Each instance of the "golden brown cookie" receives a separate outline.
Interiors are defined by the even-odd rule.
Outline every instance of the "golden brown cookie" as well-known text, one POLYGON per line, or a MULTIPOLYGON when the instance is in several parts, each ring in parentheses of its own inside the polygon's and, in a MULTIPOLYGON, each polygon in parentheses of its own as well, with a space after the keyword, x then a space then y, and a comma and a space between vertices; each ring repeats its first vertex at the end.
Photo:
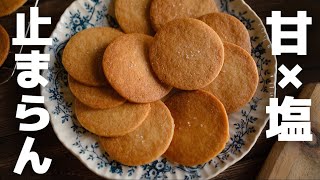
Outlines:
POLYGON ((84 30, 78 33, 71 38, 65 48, 63 54, 62 62, 65 68, 72 77, 76 80, 86 85, 91 86, 102 86, 106 84, 106 81, 103 72, 101 62, 102 64, 103 55, 106 48, 111 41, 123 34, 123 33, 115 29, 104 27, 100 27, 96 28, 92 28, 84 30))
POLYGON ((221 152, 224 148, 229 138, 229 131, 228 118, 225 110, 221 102, 215 96, 203 91, 185 91, 176 94, 168 99, 165 103, 169 109, 174 119, 175 127, 173 139, 168 149, 164 155, 169 160, 181 164, 181 165, 192 166, 198 165, 209 161, 221 152))
POLYGON ((141 125, 146 118, 150 110, 150 104, 143 104, 125 103, 122 105, 109 109, 102 109, 104 110, 90 108, 82 103, 78 100, 75 100, 75 112, 78 120, 83 127, 89 131, 97 135, 102 136, 111 137, 118 136, 122 136, 134 130, 141 125))
POLYGON ((4 16, 9 15, 14 12, 22 6, 28 1, 26 0, 0 0, 0 17, 4 16))
POLYGON ((153 0, 151 4, 150 11, 150 15, 153 28, 157 31, 158 30, 165 24, 175 19, 184 18, 197 18, 203 15, 214 12, 218 12, 218 8, 213 0, 153 0))
POLYGON ((155 36, 154 41, 150 49, 150 60, 153 70, 161 81, 176 88, 186 90, 193 90, 205 87, 213 81, 219 73, 222 67, 224 59, 223 44, 218 35, 206 24, 199 20, 188 18, 183 19, 179 19, 169 22, 166 26, 159 30, 155 36))
POLYGON ((10 48, 10 41, 9 36, 6 30, 0 25, 0 67, 2 66, 6 59, 8 55, 10 48))
POLYGON ((212 83, 203 89, 209 92, 216 96, 224 105, 228 113, 234 112, 236 111, 250 101, 254 94, 257 88, 259 79, 257 68, 256 64, 254 60, 250 55, 250 54, 240 47, 236 45, 229 43, 224 43, 225 51, 225 61, 222 69, 220 73, 216 79, 212 83))
POLYGON ((161 99, 162 102, 164 102, 170 97, 176 93, 181 91, 183 91, 175 88, 172 88, 172 89, 166 96, 161 99))
POLYGON ((251 53, 251 46, 250 37, 249 33, 243 23, 235 17, 225 13, 213 13, 202 16, 199 19, 209 25, 220 37, 222 41, 224 41, 235 44, 241 47, 247 51, 247 52, 251 53))
POLYGON ((127 34, 122 36, 118 38, 109 45, 105 52, 103 60, 103 67, 106 77, 113 88, 122 96, 132 102, 140 103, 144 103, 153 102, 159 100, 170 92, 171 87, 161 83, 158 79, 154 74, 150 65, 148 53, 149 51, 149 47, 152 42, 153 38, 147 35, 134 33, 135 34, 127 34))
POLYGON ((116 18, 122 29, 125 33, 140 33, 147 34, 151 35, 154 34, 151 24, 150 19, 150 8, 151 0, 116 0, 115 5, 115 12, 116 18))
POLYGON ((115 107, 120 105, 124 103, 126 100, 117 93, 110 85, 106 85, 105 87, 97 87, 87 86, 80 83, 75 80, 69 75, 68 78, 69 87, 74 96, 80 101, 86 105, 92 108, 101 109, 106 109, 115 107))
POLYGON ((124 136, 111 138, 100 138, 100 142, 110 157, 115 160, 123 164, 131 166, 136 166, 146 164, 151 162, 155 160, 161 156, 168 148, 173 136, 174 132, 174 122, 170 112, 163 102, 159 101, 151 103, 151 109, 149 114, 144 122, 134 131, 124 136))

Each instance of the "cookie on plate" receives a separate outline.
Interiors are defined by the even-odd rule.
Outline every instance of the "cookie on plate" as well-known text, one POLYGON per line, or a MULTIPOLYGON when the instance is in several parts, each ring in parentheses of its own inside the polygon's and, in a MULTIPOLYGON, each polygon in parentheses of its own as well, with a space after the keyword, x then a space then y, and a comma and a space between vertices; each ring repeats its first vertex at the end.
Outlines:
POLYGON ((184 18, 197 18, 203 15, 214 12, 218 12, 218 8, 213 0, 153 0, 151 4, 150 11, 150 15, 153 28, 157 31, 167 23, 175 19, 184 18))
POLYGON ((149 47, 153 40, 154 39, 150 36, 142 34, 133 33, 124 35, 118 38, 109 45, 106 50, 104 55, 103 62, 103 69, 107 79, 113 88, 122 96, 132 102, 141 103, 146 103, 153 102, 159 100, 169 93, 172 87, 162 83, 153 72, 150 64, 148 55, 149 51, 149 47))
POLYGON ((220 37, 222 41, 224 41, 235 44, 241 47, 247 51, 249 53, 251 53, 251 45, 249 32, 242 22, 233 16, 230 15, 225 13, 213 13, 202 16, 199 19, 209 25, 220 37))
POLYGON ((177 93, 166 100, 165 104, 166 104, 170 111, 174 120, 175 127, 173 139, 168 149, 164 155, 168 160, 187 166, 193 166, 206 163, 220 153, 224 148, 229 138, 229 127, 227 114, 221 102, 214 96, 206 92, 197 90, 199 91, 186 91, 177 93))
POLYGON ((0 25, 0 43, 1 41, 0 46, 0 67, 2 66, 6 59, 8 55, 10 48, 10 41, 9 36, 6 30, 0 25))
POLYGON ((101 62, 102 64, 103 55, 106 48, 111 41, 123 34, 123 33, 115 29, 106 27, 98 27, 96 28, 90 28, 82 31, 73 36, 69 41, 66 46, 63 53, 62 62, 65 68, 72 77, 76 80, 86 85, 91 86, 105 86, 106 82, 103 72, 101 62))
POLYGON ((259 79, 256 63, 249 53, 240 47, 236 45, 229 43, 224 42, 225 52, 225 61, 222 69, 220 73, 216 79, 212 83, 203 89, 209 92, 216 96, 224 105, 228 113, 234 112, 238 110, 249 102, 252 98, 257 88, 259 79))
POLYGON ((75 102, 75 111, 77 119, 84 128, 93 133, 100 136, 112 137, 117 136, 122 136, 134 130, 141 125, 146 118, 150 110, 150 104, 143 104, 125 103, 119 106, 109 109, 94 109, 87 106, 82 103, 76 99, 75 102))
POLYGON ((224 51, 223 44, 216 32, 203 22, 199 20, 188 18, 172 20, 164 27, 158 31, 150 48, 149 56, 152 67, 159 79, 165 83, 176 88, 184 90, 193 90, 205 87, 215 79, 219 73, 222 67, 224 59, 224 51))
POLYGON ((0 0, 0 17, 6 16, 11 14, 21 7, 22 6, 28 1, 26 0, 0 0))
POLYGON ((97 87, 87 86, 83 84, 78 82, 75 80, 69 75, 68 77, 68 81, 69 87, 73 95, 80 101, 86 105, 92 108, 101 109, 106 109, 115 107, 120 105, 124 103, 126 100, 122 97, 109 85, 107 85, 103 87, 97 87))
POLYGON ((175 88, 172 88, 172 89, 166 96, 161 99, 162 102, 164 102, 170 97, 176 93, 181 91, 183 91, 175 88))
POLYGON ((116 18, 121 27, 122 30, 126 33, 139 33, 151 35, 154 34, 151 24, 150 19, 150 8, 151 0, 116 0, 115 5, 115 12, 116 18))
POLYGON ((151 162, 155 160, 163 154, 168 148, 173 136, 174 132, 174 122, 170 112, 163 102, 159 101, 151 103, 151 109, 149 114, 144 122, 137 129, 130 133, 120 137, 108 138, 100 138, 100 142, 108 154, 113 159, 126 165, 132 166, 136 166, 146 164, 151 162))

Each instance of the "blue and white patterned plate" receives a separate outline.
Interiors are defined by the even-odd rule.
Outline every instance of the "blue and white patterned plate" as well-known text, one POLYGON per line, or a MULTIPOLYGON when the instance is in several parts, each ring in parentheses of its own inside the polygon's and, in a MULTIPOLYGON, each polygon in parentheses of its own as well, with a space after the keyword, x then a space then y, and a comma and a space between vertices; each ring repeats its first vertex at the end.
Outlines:
POLYGON ((117 28, 118 25, 113 15, 112 1, 108 0, 77 0, 68 7, 62 16, 51 36, 54 41, 54 45, 45 47, 45 53, 51 54, 51 59, 49 69, 43 72, 43 76, 49 80, 49 84, 40 91, 45 98, 45 105, 50 113, 52 126, 57 136, 64 145, 91 170, 101 177, 113 179, 205 179, 213 177, 241 159, 253 146, 269 118, 264 111, 269 102, 269 98, 275 96, 276 68, 276 58, 271 55, 270 42, 265 29, 260 19, 248 5, 242 0, 216 0, 221 10, 234 16, 241 20, 247 28, 251 36, 252 48, 252 55, 256 62, 260 80, 258 88, 252 101, 245 106, 240 111, 229 116, 230 128, 230 139, 225 148, 219 155, 207 163, 194 167, 187 167, 172 163, 163 158, 160 158, 152 163, 141 166, 131 167, 125 166, 113 160, 101 149, 96 136, 87 131, 79 125, 73 113, 72 105, 73 97, 67 86, 67 74, 61 62, 61 56, 64 48, 69 39, 78 32, 84 29, 99 26, 109 26, 117 28))

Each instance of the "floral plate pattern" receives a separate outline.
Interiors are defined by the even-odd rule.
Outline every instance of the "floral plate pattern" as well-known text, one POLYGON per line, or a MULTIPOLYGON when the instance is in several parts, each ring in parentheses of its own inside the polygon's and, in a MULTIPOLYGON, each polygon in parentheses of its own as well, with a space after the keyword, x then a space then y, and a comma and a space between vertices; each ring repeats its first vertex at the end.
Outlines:
POLYGON ((157 160, 147 165, 130 167, 121 164, 111 159, 101 148, 98 142, 98 138, 94 135, 82 128, 75 118, 72 103, 74 98, 68 88, 67 79, 67 74, 61 62, 62 53, 65 46, 69 39, 78 32, 88 28, 102 26, 119 27, 113 15, 113 0, 76 0, 66 9, 51 36, 54 42, 52 46, 45 46, 45 53, 50 54, 51 58, 49 65, 49 69, 43 72, 43 76, 49 80, 49 84, 40 90, 45 99, 45 105, 51 116, 51 123, 56 134, 59 139, 64 145, 68 149, 83 163, 92 171, 98 175, 106 178, 115 179, 205 179, 214 177, 227 168, 238 161, 251 150, 256 141, 269 118, 265 112, 265 108, 269 103, 269 98, 275 97, 276 67, 276 58, 271 55, 271 47, 269 39, 264 26, 259 18, 249 6, 242 0, 215 0, 223 12, 228 13, 236 17, 243 22, 250 34, 252 45, 252 55, 256 62, 260 80, 258 88, 254 97, 250 103, 249 103, 238 112, 229 115, 230 139, 225 148, 219 155, 211 160, 207 163, 194 167, 188 167, 172 163, 161 157, 157 160))

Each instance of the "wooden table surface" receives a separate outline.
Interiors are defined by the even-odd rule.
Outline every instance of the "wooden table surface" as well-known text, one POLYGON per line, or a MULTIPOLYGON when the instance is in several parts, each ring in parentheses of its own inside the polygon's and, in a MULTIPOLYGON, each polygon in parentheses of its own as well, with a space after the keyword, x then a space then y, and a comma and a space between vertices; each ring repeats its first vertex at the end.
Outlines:
MULTIPOLYGON (((15 119, 16 107, 21 101, 21 94, 35 95, 39 95, 39 88, 28 90, 21 88, 16 84, 16 76, 6 84, 0 87, 0 179, 18 179, 22 178, 12 173, 26 137, 28 136, 36 138, 32 150, 37 151, 42 159, 45 156, 53 159, 52 164, 48 172, 43 175, 37 175, 32 170, 29 162, 23 172, 23 179, 55 179, 59 178, 84 179, 101 179, 87 168, 64 147, 57 138, 50 124, 44 129, 35 133, 27 132, 19 132, 19 122, 37 122, 34 117, 22 121, 15 119)), ((248 0, 246 1, 261 18, 265 24, 266 17, 271 15, 271 10, 281 10, 285 16, 296 16, 296 11, 301 10, 307 10, 309 16, 313 16, 313 25, 308 28, 308 56, 298 56, 294 54, 284 55, 278 57, 278 65, 285 64, 289 69, 298 64, 303 67, 303 72, 297 76, 305 84, 311 82, 316 82, 320 80, 320 63, 319 58, 316 54, 318 49, 316 41, 320 39, 320 27, 319 25, 320 1, 310 0, 303 1, 299 0, 248 0)), ((266 139, 264 130, 252 150, 243 159, 232 166, 216 177, 218 179, 252 179, 256 177, 276 138, 266 139)), ((45 25, 40 27, 40 37, 49 37, 61 15, 64 11, 74 0, 39 0, 40 16, 47 16, 52 17, 52 25, 45 25)), ((9 16, 0 18, 0 23, 6 28, 9 33, 11 38, 15 37, 16 31, 16 25, 15 14, 9 16)), ((280 99, 287 95, 297 95, 301 88, 297 90, 291 84, 284 89, 278 88, 277 92, 280 99)), ((33 6, 35 0, 30 0, 17 12, 28 12, 30 6, 33 6)), ((13 54, 19 52, 19 47, 11 47, 9 59, 14 60, 13 54)), ((31 48, 25 48, 23 52, 30 52, 31 48)), ((277 79, 281 79, 283 76, 279 74, 277 79)), ((270 36, 270 27, 267 28, 270 36)), ((43 47, 38 48, 43 50, 43 47)))

